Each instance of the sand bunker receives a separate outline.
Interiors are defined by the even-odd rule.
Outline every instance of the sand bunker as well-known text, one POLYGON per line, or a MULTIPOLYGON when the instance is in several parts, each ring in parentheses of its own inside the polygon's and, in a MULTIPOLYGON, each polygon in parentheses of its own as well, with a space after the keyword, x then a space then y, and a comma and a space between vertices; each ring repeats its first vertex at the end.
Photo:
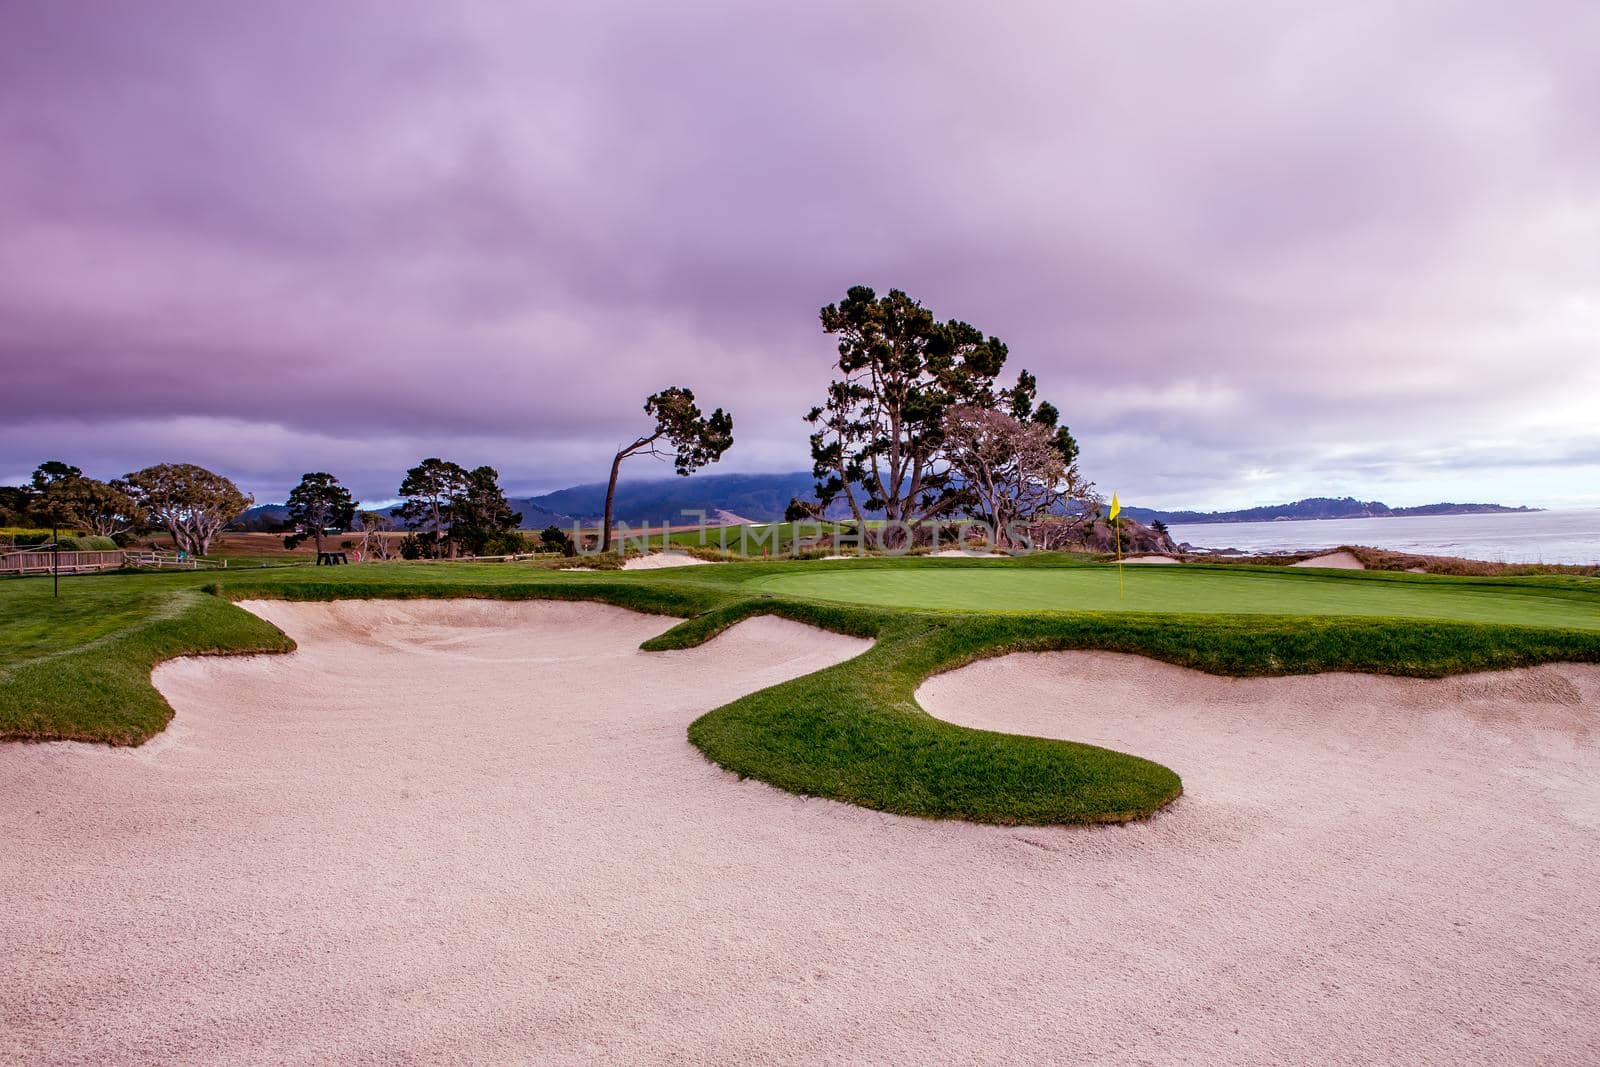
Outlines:
MULTIPOLYGON (((1040 848, 1067 849, 1074 861, 1057 891, 1078 897, 1095 928, 1072 935, 1101 968, 1126 968, 1126 980, 1073 966, 1087 986, 1111 989, 1130 1017, 1112 1057, 1167 1062, 1593 1062, 1600 1051, 1600 989, 1591 974, 1600 945, 1600 667, 1567 664, 1430 681, 1343 674, 1273 679, 1223 679, 1135 657, 1101 653, 1049 653, 987 660, 927 681, 917 695, 929 712, 961 725, 1089 741, 1157 759, 1183 776, 1186 795, 1148 824, 1081 838, 1029 834, 1040 848)), ((1109 1001, 1090 1010, 1113 1015, 1109 1001)))
POLYGON ((1154 564, 1158 565, 1169 564, 1177 564, 1181 561, 1169 556, 1161 555, 1142 555, 1126 557, 1123 562, 1131 564, 1154 564))
POLYGON ((1365 566, 1358 557, 1347 551, 1336 551, 1290 564, 1293 567, 1311 567, 1339 569, 1365 570, 1365 566))
POLYGON ((1124 657, 1060 654, 983 662, 928 682, 922 697, 941 716, 984 726, 1089 739, 1149 754, 1183 773, 1188 795, 1147 824, 1091 829, 1009 829, 908 819, 790 795, 719 771, 685 741, 685 726, 708 706, 857 653, 865 643, 768 617, 746 621, 701 649, 650 655, 636 646, 674 621, 583 604, 450 601, 256 605, 301 643, 294 656, 179 660, 156 672, 178 715, 167 731, 138 750, 66 744, 0 746, 0 1061, 913 1062, 1593 1062, 1600 1051, 1600 999, 1591 972, 1600 947, 1596 710, 1600 669, 1557 667, 1433 683, 1350 677, 1230 682, 1124 657))
POLYGON ((698 558, 685 553, 668 551, 630 557, 622 565, 622 570, 646 570, 699 565, 708 565, 715 562, 698 558))

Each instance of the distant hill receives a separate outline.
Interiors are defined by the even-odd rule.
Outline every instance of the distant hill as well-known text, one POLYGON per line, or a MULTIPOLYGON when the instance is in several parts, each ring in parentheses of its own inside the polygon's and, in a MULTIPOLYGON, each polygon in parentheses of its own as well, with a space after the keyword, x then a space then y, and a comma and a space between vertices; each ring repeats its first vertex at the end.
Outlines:
POLYGON ((522 515, 521 529, 541 530, 551 525, 570 527, 574 521, 572 516, 543 506, 538 502, 540 498, 528 498, 507 498, 511 508, 522 515))
MULTIPOLYGON (((752 522, 780 521, 792 496, 811 497, 815 479, 806 471, 775 474, 708 474, 660 479, 628 480, 625 474, 618 486, 613 512, 618 520, 633 523, 687 523, 695 520, 684 512, 702 511, 713 518, 721 511, 752 522)), ((524 511, 524 504, 584 522, 598 522, 603 513, 606 483, 593 483, 570 487, 537 497, 512 501, 513 506, 524 511)))
POLYGON ((287 526, 288 520, 287 506, 281 504, 263 504, 251 507, 242 514, 235 525, 247 531, 258 532, 279 532, 287 526))
MULTIPOLYGON (((690 512, 704 511, 708 522, 738 523, 780 521, 792 496, 811 497, 815 479, 806 471, 775 474, 702 474, 689 477, 651 478, 619 481, 614 508, 616 520, 633 524, 658 523, 687 524, 696 520, 690 512)), ((553 524, 569 528, 575 521, 587 524, 599 523, 604 510, 605 482, 573 486, 538 496, 509 498, 510 507, 522 514, 521 528, 538 530, 553 524)), ((279 531, 287 524, 287 510, 283 504, 265 504, 252 507, 242 515, 239 525, 248 530, 279 531)), ((394 507, 382 511, 394 518, 394 507)))
POLYGON ((1195 524, 1330 519, 1419 515, 1440 515, 1525 512, 1540 509, 1483 503, 1445 503, 1393 508, 1379 501, 1361 501, 1351 497, 1338 498, 1314 497, 1285 504, 1263 506, 1225 512, 1167 511, 1129 506, 1122 508, 1126 513, 1142 522, 1160 521, 1170 524, 1195 524))
MULTIPOLYGON (((811 498, 815 480, 807 471, 770 474, 698 474, 693 476, 628 480, 625 474, 617 489, 615 519, 632 524, 690 524, 695 518, 686 512, 704 511, 708 522, 780 522, 791 497, 811 498)), ((1289 503, 1222 512, 1169 511, 1125 505, 1123 512, 1143 523, 1191 524, 1418 515, 1440 515, 1536 511, 1540 509, 1481 503, 1444 503, 1394 508, 1377 501, 1360 501, 1351 497, 1337 498, 1315 497, 1289 503)), ((570 527, 573 523, 594 524, 601 520, 606 483, 587 483, 536 496, 509 499, 513 509, 523 513, 522 528, 536 530, 552 525, 570 527)), ((287 522, 287 510, 281 503, 253 506, 241 520, 246 529, 278 530, 287 522)), ((837 518, 846 513, 836 501, 837 518)))

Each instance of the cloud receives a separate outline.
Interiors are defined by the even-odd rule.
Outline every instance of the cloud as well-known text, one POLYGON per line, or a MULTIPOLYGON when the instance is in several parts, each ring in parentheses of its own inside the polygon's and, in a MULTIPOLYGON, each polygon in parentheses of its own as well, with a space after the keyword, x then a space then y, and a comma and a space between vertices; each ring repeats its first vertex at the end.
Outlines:
MULTIPOLYGON (((303 469, 333 468, 374 499, 424 454, 491 463, 519 488, 598 478, 650 391, 679 382, 736 414, 738 442, 723 469, 805 468, 804 409, 820 397, 832 348, 815 311, 856 282, 905 288, 935 310, 1002 336, 1080 436, 1090 476, 1128 497, 1176 506, 1283 498, 1340 484, 1366 497, 1429 489, 1414 473, 1440 461, 1480 497, 1514 496, 1530 483, 1501 443, 1540 441, 1539 455, 1590 455, 1600 382, 1600 10, 1587 2, 1350 4, 1314 11, 1259 1, 1181 10, 1166 4, 874 4, 521 7, 501 4, 287 3, 227 12, 202 2, 118 6, 14 5, 0 15, 0 358, 0 475, 55 455, 112 473, 158 459, 191 458, 235 473, 263 497, 280 495, 303 469)), ((1542 490, 1548 499, 1600 502, 1598 487, 1542 490)))

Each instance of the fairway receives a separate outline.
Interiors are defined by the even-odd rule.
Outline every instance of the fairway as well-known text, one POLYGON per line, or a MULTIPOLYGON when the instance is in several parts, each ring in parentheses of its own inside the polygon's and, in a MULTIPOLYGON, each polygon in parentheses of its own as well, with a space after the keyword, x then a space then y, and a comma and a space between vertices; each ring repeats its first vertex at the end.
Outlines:
POLYGON ((1600 596, 1585 591, 1533 584, 1376 578, 1364 576, 1214 568, 1127 568, 1120 593, 1116 567, 1020 567, 951 564, 900 569, 843 567, 809 572, 791 572, 757 579, 749 584, 767 593, 886 607, 983 612, 1065 611, 1400 617, 1600 631, 1600 596))

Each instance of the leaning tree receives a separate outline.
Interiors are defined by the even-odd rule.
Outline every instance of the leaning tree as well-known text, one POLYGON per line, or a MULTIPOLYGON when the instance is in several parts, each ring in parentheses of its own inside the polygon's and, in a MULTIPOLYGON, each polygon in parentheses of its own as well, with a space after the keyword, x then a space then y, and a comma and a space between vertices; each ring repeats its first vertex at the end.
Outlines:
POLYGON ((159 464, 128 474, 124 481, 132 498, 147 512, 152 523, 166 528, 178 549, 196 555, 204 555, 216 535, 253 503, 253 497, 246 495, 228 478, 193 464, 159 464))
POLYGON ((352 525, 358 504, 335 476, 326 472, 311 472, 303 475, 301 481, 290 493, 286 503, 289 521, 294 532, 284 538, 285 547, 293 548, 308 538, 314 541, 316 553, 321 557, 324 534, 331 529, 341 533, 352 525))
POLYGON ((614 500, 621 464, 626 458, 642 454, 672 459, 677 475, 686 476, 706 465, 717 462, 733 443, 733 419, 719 407, 708 416, 702 414, 690 389, 674 386, 649 396, 643 410, 655 419, 654 429, 618 449, 613 460, 604 504, 601 550, 607 552, 611 548, 614 500))

